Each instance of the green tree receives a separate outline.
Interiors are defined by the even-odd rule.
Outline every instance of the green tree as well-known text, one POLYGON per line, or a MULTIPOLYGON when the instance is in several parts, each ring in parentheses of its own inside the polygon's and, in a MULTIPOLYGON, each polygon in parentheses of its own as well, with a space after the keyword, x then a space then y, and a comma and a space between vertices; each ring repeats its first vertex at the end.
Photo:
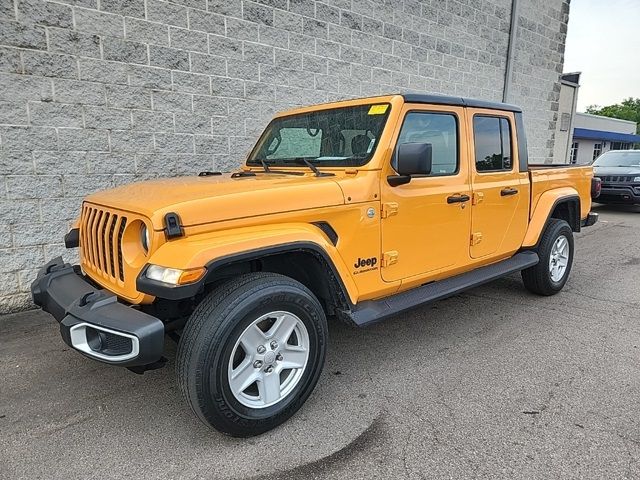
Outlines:
POLYGON ((633 121, 637 123, 637 133, 640 133, 640 98, 635 98, 631 97, 626 99, 621 103, 602 107, 595 105, 588 106, 586 110, 587 113, 620 119, 633 121))

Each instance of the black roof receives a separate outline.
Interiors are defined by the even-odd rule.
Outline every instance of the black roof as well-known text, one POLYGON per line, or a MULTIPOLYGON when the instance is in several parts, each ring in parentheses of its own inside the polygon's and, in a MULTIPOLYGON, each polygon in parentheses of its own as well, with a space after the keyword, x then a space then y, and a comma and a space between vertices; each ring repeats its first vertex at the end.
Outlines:
POLYGON ((521 108, 517 106, 499 102, 495 102, 483 100, 460 97, 435 94, 407 93, 399 93, 407 103, 419 103, 445 105, 460 106, 478 108, 483 108, 517 112, 522 112, 521 108))

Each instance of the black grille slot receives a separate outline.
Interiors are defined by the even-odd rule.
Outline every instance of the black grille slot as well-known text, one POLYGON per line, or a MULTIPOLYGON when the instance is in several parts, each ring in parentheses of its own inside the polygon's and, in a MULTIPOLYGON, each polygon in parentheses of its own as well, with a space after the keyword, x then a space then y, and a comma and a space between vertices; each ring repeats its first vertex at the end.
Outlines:
POLYGON ((90 240, 88 244, 88 257, 90 262, 95 266, 94 250, 93 252, 94 246, 94 237, 92 228, 97 212, 95 209, 91 209, 88 217, 87 234, 90 240))
POLYGON ((103 211, 98 211, 93 223, 92 228, 92 236, 95 242, 94 247, 94 265, 99 268, 101 263, 100 252, 98 245, 99 239, 99 226, 104 213, 103 211))
POLYGON ((120 281, 124 281, 124 270, 123 272, 124 267, 122 249, 122 244, 123 236, 126 224, 126 217, 122 217, 122 219, 118 235, 118 252, 119 274, 120 281))
POLYGON ((115 277, 115 265, 114 261, 113 242, 114 232, 116 224, 118 220, 118 215, 113 214, 112 221, 110 225, 108 237, 108 241, 110 246, 109 265, 110 270, 109 273, 112 277, 115 277))
POLYGON ((102 266, 103 270, 108 272, 108 251, 110 251, 110 246, 107 244, 106 239, 107 224, 108 224, 110 217, 110 213, 106 212, 103 219, 101 233, 99 237, 99 241, 101 242, 102 252, 102 266))

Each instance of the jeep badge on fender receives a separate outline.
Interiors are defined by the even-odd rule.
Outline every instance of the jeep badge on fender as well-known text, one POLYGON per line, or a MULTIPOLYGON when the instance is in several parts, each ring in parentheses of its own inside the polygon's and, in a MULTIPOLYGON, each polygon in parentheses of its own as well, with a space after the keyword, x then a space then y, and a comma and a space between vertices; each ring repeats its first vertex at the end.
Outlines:
POLYGON ((359 268, 368 267, 374 267, 377 263, 377 258, 375 257, 365 259, 359 258, 358 259, 354 265, 354 268, 359 269, 359 268))

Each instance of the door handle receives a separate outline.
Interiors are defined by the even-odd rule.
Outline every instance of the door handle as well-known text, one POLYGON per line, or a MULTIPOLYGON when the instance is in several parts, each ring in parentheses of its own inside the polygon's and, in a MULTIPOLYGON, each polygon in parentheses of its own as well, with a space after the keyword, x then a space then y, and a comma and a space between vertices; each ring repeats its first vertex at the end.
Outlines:
POLYGON ((470 200, 470 196, 465 194, 461 194, 463 195, 455 195, 447 197, 447 203, 449 204, 458 203, 462 203, 466 202, 470 200))
POLYGON ((507 196, 514 195, 518 193, 518 190, 514 188, 504 188, 506 189, 502 189, 500 193, 502 197, 503 196, 507 196))

